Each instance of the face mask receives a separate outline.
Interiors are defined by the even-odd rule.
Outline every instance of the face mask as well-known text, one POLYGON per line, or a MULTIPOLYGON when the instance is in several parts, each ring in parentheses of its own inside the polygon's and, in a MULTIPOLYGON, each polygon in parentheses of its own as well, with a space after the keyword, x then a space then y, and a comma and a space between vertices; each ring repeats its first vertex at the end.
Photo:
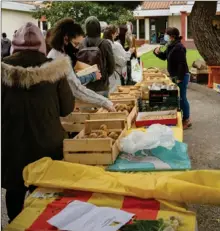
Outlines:
POLYGON ((164 35, 164 40, 167 42, 171 41, 170 40, 170 36, 167 34, 164 35))

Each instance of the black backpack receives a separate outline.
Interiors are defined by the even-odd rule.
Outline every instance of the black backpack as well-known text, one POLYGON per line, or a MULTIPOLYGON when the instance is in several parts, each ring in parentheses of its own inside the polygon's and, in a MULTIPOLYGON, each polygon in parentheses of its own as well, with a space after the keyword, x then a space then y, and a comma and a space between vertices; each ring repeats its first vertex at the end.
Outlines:
POLYGON ((104 58, 100 49, 100 47, 102 43, 104 40, 102 39, 94 46, 89 47, 87 44, 87 39, 85 39, 82 45, 82 49, 80 49, 77 55, 78 62, 79 61, 83 62, 89 65, 94 65, 96 64, 98 66, 99 70, 104 70, 104 58))

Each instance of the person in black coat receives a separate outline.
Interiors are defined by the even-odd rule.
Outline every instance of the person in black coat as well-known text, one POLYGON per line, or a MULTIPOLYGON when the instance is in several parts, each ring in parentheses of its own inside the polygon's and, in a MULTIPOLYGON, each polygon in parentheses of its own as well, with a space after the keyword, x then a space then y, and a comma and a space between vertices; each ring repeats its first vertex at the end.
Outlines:
POLYGON ((42 34, 39 28, 31 23, 27 23, 17 31, 12 41, 12 55, 5 58, 1 64, 1 80, 2 134, 2 145, 1 154, 2 160, 2 187, 6 189, 6 205, 9 218, 11 222, 22 210, 26 192, 30 189, 25 187, 23 179, 22 172, 25 166, 44 157, 50 157, 56 160, 62 160, 63 156, 63 141, 65 133, 60 121, 60 117, 65 117, 73 111, 74 107, 74 98, 67 79, 68 74, 72 71, 72 67, 69 58, 62 57, 54 61, 46 57, 46 45, 42 34))
POLYGON ((170 76, 175 83, 179 86, 180 92, 180 106, 183 113, 183 128, 186 129, 190 127, 191 127, 190 116, 190 108, 189 103, 187 99, 187 87, 190 79, 189 70, 187 63, 186 54, 186 49, 181 42, 182 37, 180 35, 180 31, 176 28, 167 28, 166 32, 164 36, 164 40, 168 43, 167 48, 164 52, 161 51, 159 47, 154 50, 154 54, 159 58, 162 60, 167 60, 167 68, 170 76))

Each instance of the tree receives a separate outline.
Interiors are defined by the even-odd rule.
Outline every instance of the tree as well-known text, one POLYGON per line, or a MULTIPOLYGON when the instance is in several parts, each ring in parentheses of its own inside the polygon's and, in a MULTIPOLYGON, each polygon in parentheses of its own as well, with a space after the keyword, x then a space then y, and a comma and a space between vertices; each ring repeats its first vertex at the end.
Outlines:
POLYGON ((216 14, 217 6, 217 1, 196 1, 194 4, 192 11, 190 15, 191 27, 193 38, 196 46, 199 52, 209 66, 220 66, 220 34, 219 30, 216 30, 213 25, 213 20, 216 14))
MULTIPOLYGON (((120 24, 127 23, 125 22, 133 19, 132 12, 128 9, 120 5, 112 4, 102 4, 95 2, 84 1, 62 2, 58 2, 52 2, 48 7, 37 9, 33 14, 33 18, 41 18, 41 16, 46 16, 47 20, 53 25, 59 20, 65 17, 70 17, 74 19, 78 23, 82 25, 84 24, 86 18, 92 15, 96 16, 100 21, 105 21, 108 23, 120 24)), ((47 4, 47 2, 44 3, 47 4)))

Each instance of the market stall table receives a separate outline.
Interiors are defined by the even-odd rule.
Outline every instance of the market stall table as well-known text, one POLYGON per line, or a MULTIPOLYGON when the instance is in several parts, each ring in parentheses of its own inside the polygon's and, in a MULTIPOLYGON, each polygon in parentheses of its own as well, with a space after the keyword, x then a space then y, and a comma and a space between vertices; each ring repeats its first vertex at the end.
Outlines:
POLYGON ((5 229, 5 231, 19 231, 23 230, 27 231, 52 230, 59 230, 47 223, 48 220, 57 214, 71 202, 74 200, 79 200, 85 202, 91 203, 98 206, 117 208, 128 212, 135 213, 137 220, 155 220, 161 218, 165 220, 172 216, 180 217, 183 223, 177 231, 194 231, 196 227, 196 217, 194 213, 186 209, 182 204, 156 200, 139 199, 137 198, 117 195, 86 192, 74 191, 65 191, 53 189, 47 189, 39 188, 26 199, 24 209, 20 215, 9 225, 5 229))
MULTIPOLYGON (((180 203, 146 199, 140 199, 133 197, 118 195, 77 191, 67 191, 51 189, 47 188, 39 188, 31 195, 26 199, 24 209, 20 215, 9 225, 6 227, 5 231, 17 231, 24 230, 28 231, 47 230, 58 230, 54 227, 51 226, 46 222, 64 208, 70 202, 74 200, 78 200, 91 203, 100 206, 107 206, 117 208, 137 214, 137 219, 150 220, 161 218, 167 219, 171 216, 181 216, 185 223, 180 227, 179 231, 194 231, 196 228, 196 217, 194 213, 186 210, 186 208, 180 203), (49 194, 52 192, 62 192, 55 195, 49 194)), ((178 112, 178 124, 172 127, 175 139, 181 142, 183 141, 183 133, 181 112, 178 112)), ((134 126, 129 131, 133 129, 147 129, 145 128, 136 128, 134 126)))

